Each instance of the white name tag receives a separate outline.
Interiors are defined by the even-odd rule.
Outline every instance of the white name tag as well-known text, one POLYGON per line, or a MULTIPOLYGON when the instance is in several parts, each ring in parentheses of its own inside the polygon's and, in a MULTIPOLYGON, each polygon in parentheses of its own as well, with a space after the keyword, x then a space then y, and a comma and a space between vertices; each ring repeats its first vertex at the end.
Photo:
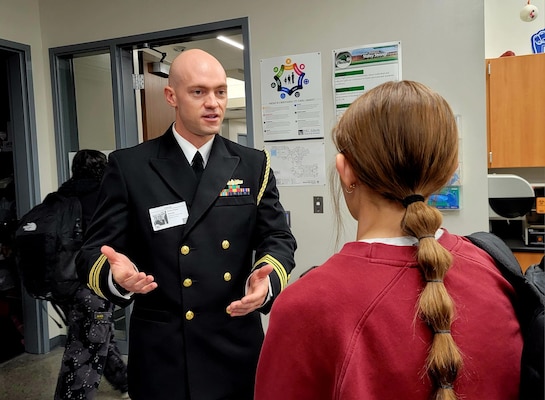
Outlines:
POLYGON ((176 226, 184 225, 187 221, 188 217, 188 210, 185 200, 184 202, 180 202, 149 209, 151 224, 154 231, 158 231, 176 226))

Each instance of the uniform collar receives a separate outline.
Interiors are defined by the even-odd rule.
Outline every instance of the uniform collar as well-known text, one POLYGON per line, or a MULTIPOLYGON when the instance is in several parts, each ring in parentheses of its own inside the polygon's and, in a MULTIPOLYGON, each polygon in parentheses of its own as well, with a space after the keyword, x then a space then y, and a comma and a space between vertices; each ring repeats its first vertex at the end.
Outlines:
POLYGON ((175 138, 177 142, 184 154, 190 165, 196 152, 199 151, 203 158, 203 166, 206 167, 214 140, 210 140, 198 149, 192 144, 184 138, 176 131, 175 126, 173 122, 172 129, 175 138))
MULTIPOLYGON (((403 236, 405 237, 385 238, 374 238, 358 240, 361 242, 372 243, 381 243, 390 245, 403 246, 413 246, 418 244, 418 239, 414 237, 410 236, 403 236)), ((435 234, 436 241, 443 235, 443 229, 438 229, 435 234)))

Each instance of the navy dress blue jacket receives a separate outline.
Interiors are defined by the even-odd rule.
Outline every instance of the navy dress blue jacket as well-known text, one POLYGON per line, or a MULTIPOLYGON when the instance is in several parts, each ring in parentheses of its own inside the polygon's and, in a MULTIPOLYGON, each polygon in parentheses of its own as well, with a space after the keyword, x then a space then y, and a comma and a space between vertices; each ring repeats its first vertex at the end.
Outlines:
POLYGON ((294 264, 295 240, 289 229, 268 157, 265 152, 241 146, 216 134, 207 165, 199 183, 170 129, 164 135, 129 149, 117 150, 110 155, 99 196, 98 206, 77 261, 80 275, 94 291, 120 305, 127 305, 126 301, 112 294, 108 285, 109 266, 105 257, 100 255, 100 247, 105 244, 128 256, 140 270, 153 275, 159 287, 146 295, 134 295, 129 334, 129 389, 132 400, 167 399, 252 399, 255 371, 263 337, 260 314, 255 312, 243 317, 230 317, 225 310, 231 302, 244 296, 246 281, 252 270, 268 263, 275 267, 270 276, 273 298, 259 311, 268 312, 275 298, 286 285, 294 264), (179 223, 180 211, 186 209, 189 215, 185 223, 179 223))

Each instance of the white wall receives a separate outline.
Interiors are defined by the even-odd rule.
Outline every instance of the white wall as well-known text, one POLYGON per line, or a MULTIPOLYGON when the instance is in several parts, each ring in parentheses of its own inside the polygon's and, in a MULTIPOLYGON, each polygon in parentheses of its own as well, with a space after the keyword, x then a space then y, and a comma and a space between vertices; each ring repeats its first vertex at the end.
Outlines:
MULTIPOLYGON (((450 102, 455 112, 462 115, 464 135, 463 146, 464 167, 463 208, 460 212, 451 212, 445 216, 445 226, 453 232, 462 233, 487 229, 486 186, 485 90, 483 68, 484 51, 483 20, 483 5, 473 1, 453 2, 409 2, 399 0, 385 3, 365 1, 326 2, 323 6, 309 8, 302 4, 291 4, 289 16, 281 14, 278 18, 250 19, 253 71, 259 72, 259 59, 277 56, 320 51, 322 55, 324 114, 325 127, 328 133, 335 123, 333 108, 331 51, 338 48, 400 40, 402 48, 403 78, 421 81, 438 91, 450 102), (324 21, 317 25, 311 21, 324 21)), ((282 188, 283 202, 291 212, 293 231, 299 243, 298 257, 299 273, 308 267, 321 263, 334 250, 333 223, 329 187, 282 188), (324 196, 325 207, 323 215, 312 213, 312 198, 315 194, 324 196)), ((335 150, 328 135, 326 153, 327 169, 332 166, 335 150)), ((261 126, 259 103, 254 103, 255 127, 261 126)), ((254 100, 260 98, 258 77, 253 78, 254 100)), ((347 223, 352 225, 343 240, 354 240, 353 223, 348 218, 347 223)), ((276 5, 272 3, 268 12, 273 13, 276 5)))
POLYGON ((0 39, 6 40, 30 46, 31 50, 32 74, 36 114, 35 115, 36 121, 40 182, 42 198, 49 192, 52 187, 57 188, 57 177, 55 143, 52 128, 53 121, 52 106, 50 99, 51 95, 47 48, 42 46, 39 0, 0 0, 0 39))
POLYGON ((532 54, 531 40, 531 36, 540 30, 545 28, 545 0, 532 0, 531 4, 536 6, 539 11, 538 16, 533 22, 525 22, 520 19, 520 11, 527 4, 527 0, 484 0, 485 10, 485 58, 495 58, 499 57, 506 51, 511 50, 517 55, 523 55, 532 54))

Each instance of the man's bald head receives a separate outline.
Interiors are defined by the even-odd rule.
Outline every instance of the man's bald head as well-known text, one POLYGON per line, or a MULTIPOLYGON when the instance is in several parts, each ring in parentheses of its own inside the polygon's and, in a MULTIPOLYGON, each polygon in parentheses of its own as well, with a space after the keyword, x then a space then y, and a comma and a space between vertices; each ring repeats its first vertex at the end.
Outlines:
POLYGON ((168 82, 169 86, 174 87, 182 80, 186 79, 188 73, 200 70, 204 73, 214 69, 221 69, 225 75, 225 72, 222 65, 214 56, 200 49, 190 49, 184 51, 174 59, 170 67, 169 77, 168 82))

